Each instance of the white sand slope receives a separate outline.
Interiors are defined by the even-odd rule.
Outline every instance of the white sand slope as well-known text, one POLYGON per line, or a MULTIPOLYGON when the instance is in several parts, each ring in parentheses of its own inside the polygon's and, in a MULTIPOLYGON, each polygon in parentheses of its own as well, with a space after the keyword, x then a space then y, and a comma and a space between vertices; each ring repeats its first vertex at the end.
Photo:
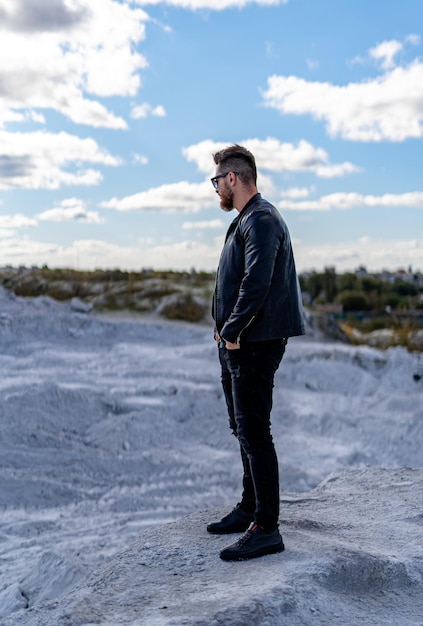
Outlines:
POLYGON ((204 528, 210 517, 219 516, 239 499, 240 465, 236 441, 229 433, 210 327, 150 320, 103 317, 72 312, 69 306, 43 298, 27 301, 0 290, 0 545, 0 624, 38 626, 189 624, 362 624, 423 625, 422 562, 423 469, 423 456, 423 380, 416 381, 417 356, 397 347, 386 352, 317 341, 309 338, 292 340, 276 378, 273 431, 279 455, 282 492, 281 529, 288 548, 284 553, 245 563, 222 563, 217 554, 229 538, 208 536, 204 528))
POLYGON ((146 625, 265 625, 288 624, 298 626, 321 624, 359 624, 416 626, 423 621, 423 547, 421 542, 423 515, 417 501, 423 492, 423 470, 356 469, 333 475, 312 492, 283 499, 284 514, 282 520, 286 549, 284 553, 242 563, 225 563, 216 558, 216 554, 229 538, 206 535, 205 526, 212 512, 198 512, 179 521, 151 529, 68 593, 36 609, 15 613, 4 625, 42 626, 49 624, 72 626, 99 624, 126 626, 146 625))

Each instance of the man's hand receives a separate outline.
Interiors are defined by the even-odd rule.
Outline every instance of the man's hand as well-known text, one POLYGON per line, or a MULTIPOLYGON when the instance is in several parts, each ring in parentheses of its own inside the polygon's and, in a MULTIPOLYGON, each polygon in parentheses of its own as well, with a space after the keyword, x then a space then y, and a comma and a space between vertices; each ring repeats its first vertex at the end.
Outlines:
POLYGON ((228 341, 225 341, 226 348, 229 350, 235 350, 240 349, 240 345, 236 343, 232 343, 228 341))
POLYGON ((216 330, 214 337, 217 344, 219 344, 222 340, 225 344, 225 347, 229 350, 236 350, 240 348, 240 345, 236 343, 232 343, 223 339, 216 330))

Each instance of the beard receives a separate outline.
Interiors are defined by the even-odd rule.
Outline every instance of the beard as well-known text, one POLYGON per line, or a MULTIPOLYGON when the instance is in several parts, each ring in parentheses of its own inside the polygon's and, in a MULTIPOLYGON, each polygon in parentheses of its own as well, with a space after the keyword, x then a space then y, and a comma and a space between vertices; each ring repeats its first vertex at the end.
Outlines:
POLYGON ((225 187, 220 193, 220 207, 223 211, 228 212, 232 211, 234 207, 233 204, 233 193, 229 188, 225 187))

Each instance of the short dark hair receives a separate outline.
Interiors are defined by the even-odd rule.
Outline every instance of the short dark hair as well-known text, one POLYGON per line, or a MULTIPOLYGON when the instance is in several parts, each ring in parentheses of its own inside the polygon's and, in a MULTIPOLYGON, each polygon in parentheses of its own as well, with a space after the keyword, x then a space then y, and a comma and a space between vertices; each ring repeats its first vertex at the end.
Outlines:
POLYGON ((239 172, 238 173, 240 180, 247 185, 256 185, 257 181, 257 171, 255 159, 252 153, 242 146, 235 144, 215 153, 213 157, 215 164, 220 166, 226 170, 239 172))

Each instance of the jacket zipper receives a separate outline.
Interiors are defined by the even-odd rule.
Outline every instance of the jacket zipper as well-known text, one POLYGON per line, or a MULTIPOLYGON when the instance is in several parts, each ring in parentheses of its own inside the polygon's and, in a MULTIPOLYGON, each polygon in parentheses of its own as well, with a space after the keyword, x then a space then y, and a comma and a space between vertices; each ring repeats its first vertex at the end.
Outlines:
POLYGON ((236 340, 236 343, 239 344, 240 342, 242 333, 252 324, 255 319, 256 319, 257 315, 253 315, 253 316, 243 329, 242 328, 236 340))

